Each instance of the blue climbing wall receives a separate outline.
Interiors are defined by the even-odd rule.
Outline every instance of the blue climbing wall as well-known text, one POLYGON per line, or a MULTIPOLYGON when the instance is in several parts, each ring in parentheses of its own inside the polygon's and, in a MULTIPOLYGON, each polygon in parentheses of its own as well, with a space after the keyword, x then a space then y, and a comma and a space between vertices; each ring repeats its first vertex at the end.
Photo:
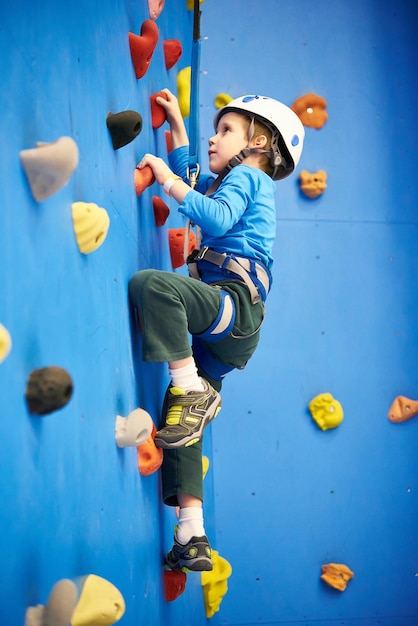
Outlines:
MULTIPOLYGON (((413 0, 309 2, 206 0, 202 6, 201 112, 202 166, 217 94, 264 93, 290 104, 304 93, 315 92, 328 100, 329 120, 322 130, 306 130, 306 147, 299 169, 328 171, 328 190, 315 201, 300 194, 296 176, 277 185, 278 227, 274 281, 260 347, 246 371, 229 375, 223 392, 224 407, 204 442, 212 464, 206 480, 206 526, 214 548, 234 567, 227 594, 212 624, 411 626, 418 623, 417 454, 418 417, 397 426, 386 420, 389 407, 398 394, 418 400, 418 289, 416 143, 417 77, 416 10, 413 0), (338 429, 323 433, 313 423, 306 405, 321 392, 330 392, 343 404, 345 419, 338 429), (322 563, 345 563, 356 573, 344 594, 330 589, 319 580, 322 563)), ((133 169, 144 151, 166 155, 164 128, 152 132, 148 97, 166 85, 175 91, 177 71, 190 64, 192 18, 184 0, 168 0, 157 22, 161 35, 148 73, 139 81, 135 78, 128 48, 128 31, 137 32, 149 16, 147 0, 56 3, 18 0, 0 7, 0 121, 2 148, 0 155, 0 320, 12 336, 12 352, 0 366, 0 555, 0 626, 23 626, 26 606, 44 603, 56 580, 94 573, 114 582, 126 600, 123 626, 206 624, 199 575, 189 575, 185 593, 174 603, 165 603, 161 568, 162 554, 170 547, 175 515, 160 506, 158 475, 140 477, 134 449, 118 450, 114 440, 114 419, 140 405, 156 417, 166 381, 165 368, 140 363, 140 337, 128 305, 127 281, 138 268, 170 268, 166 228, 182 225, 173 209, 166 227, 156 229, 150 196, 162 193, 156 185, 137 198, 133 186, 133 169), (19 160, 19 151, 66 134, 80 146, 80 164, 67 186, 43 203, 34 202, 19 160), (31 370, 50 365, 66 367, 74 381, 74 397, 63 410, 41 418, 28 415, 23 392, 31 370), (109 211, 110 229, 104 244, 89 256, 79 254, 73 230, 70 205, 77 200, 96 203, 109 211), (114 153, 106 126, 107 113, 134 108, 144 117, 143 131, 134 142, 114 153), (171 71, 165 70, 162 41, 181 39, 183 57, 171 71)))

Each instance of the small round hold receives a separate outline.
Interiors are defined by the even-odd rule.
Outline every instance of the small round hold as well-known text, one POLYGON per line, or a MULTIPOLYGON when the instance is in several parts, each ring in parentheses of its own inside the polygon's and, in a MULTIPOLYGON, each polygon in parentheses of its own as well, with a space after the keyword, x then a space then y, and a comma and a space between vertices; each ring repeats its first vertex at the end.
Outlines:
POLYGON ((57 366, 51 366, 34 370, 30 373, 26 388, 25 395, 28 408, 30 414, 44 415, 55 411, 63 407, 68 403, 72 396, 73 390, 73 383, 71 377, 65 369, 57 366))
POLYGON ((142 129, 142 117, 138 112, 131 110, 128 110, 117 113, 110 112, 107 116, 106 123, 110 133, 113 147, 116 150, 130 143, 138 136, 142 129))

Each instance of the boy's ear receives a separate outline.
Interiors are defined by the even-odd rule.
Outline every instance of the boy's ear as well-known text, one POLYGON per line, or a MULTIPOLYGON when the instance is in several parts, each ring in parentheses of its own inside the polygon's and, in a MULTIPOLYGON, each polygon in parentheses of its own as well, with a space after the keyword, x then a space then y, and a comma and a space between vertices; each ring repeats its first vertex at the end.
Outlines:
POLYGON ((267 137, 264 135, 258 135, 257 137, 253 138, 252 142, 253 146, 259 148, 263 148, 266 146, 267 142, 267 137))

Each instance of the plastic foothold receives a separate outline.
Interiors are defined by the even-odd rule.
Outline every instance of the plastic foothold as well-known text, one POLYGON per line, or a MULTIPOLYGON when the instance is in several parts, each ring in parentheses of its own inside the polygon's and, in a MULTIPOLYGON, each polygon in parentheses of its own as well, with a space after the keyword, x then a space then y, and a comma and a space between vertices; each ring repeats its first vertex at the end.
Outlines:
POLYGON ((156 102, 157 97, 165 98, 163 99, 168 100, 166 93, 162 91, 158 91, 160 92, 155 93, 150 96, 150 103, 152 123, 152 128, 155 130, 162 126, 162 124, 167 120, 166 112, 164 108, 156 102))
POLYGON ((8 355, 10 351, 12 346, 12 342, 11 337, 7 329, 0 323, 0 363, 5 360, 8 355))
POLYGON ((139 79, 143 77, 149 68, 156 45, 158 41, 159 34, 159 30, 154 20, 149 19, 143 22, 139 36, 131 32, 128 35, 131 56, 134 67, 136 78, 139 79))
POLYGON ((206 456, 202 456, 202 478, 204 479, 206 475, 210 465, 209 458, 206 456))
POLYGON ((170 131, 166 129, 165 133, 166 145, 168 155, 172 150, 173 149, 172 142, 172 136, 170 131))
POLYGON ((36 148, 24 150, 20 151, 20 156, 21 162, 29 183, 33 197, 39 202, 44 200, 54 194, 67 184, 71 176, 78 164, 79 154, 77 145, 71 137, 60 137, 57 141, 49 143, 38 142, 36 148))
POLYGON ((300 188, 303 194, 311 198, 315 198, 319 196, 326 190, 327 186, 326 181, 327 177, 327 173, 322 170, 315 172, 311 172, 304 170, 299 173, 300 188))
POLYGON ((388 419, 392 422, 396 423, 400 423, 406 421, 410 419, 418 414, 418 402, 410 399, 404 396, 396 397, 391 406, 388 413, 388 419))
POLYGON ((152 432, 153 426, 153 422, 151 417, 148 412, 140 408, 138 408, 131 412, 126 418, 119 415, 116 416, 115 431, 115 437, 117 446, 121 448, 132 446, 138 446, 146 442, 152 432))
POLYGON ((320 578, 330 586, 340 591, 344 591, 348 583, 354 576, 354 574, 349 567, 343 564, 330 563, 322 566, 322 574, 320 578))
MULTIPOLYGON (((171 260, 173 269, 179 268, 185 264, 184 253, 184 246, 185 228, 171 228, 169 231, 169 244, 171 260)), ((189 232, 188 255, 196 248, 196 238, 194 233, 191 229, 189 232)))
POLYGON ((107 115, 106 123, 111 136, 112 143, 114 150, 116 150, 130 143, 138 136, 142 129, 142 117, 137 111, 127 110, 115 114, 111 112, 107 115))
POLYGON ((166 203, 158 196, 152 196, 153 207, 155 222, 157 227, 160 227, 164 225, 169 215, 170 210, 166 203))
POLYGON ((179 40, 172 39, 170 40, 165 40, 163 43, 164 56, 166 69, 169 70, 177 63, 180 58, 182 54, 182 46, 179 40))
POLYGON ((309 409, 314 420, 323 431, 337 427, 343 420, 344 416, 341 404, 329 393, 323 393, 313 398, 309 404, 309 409))
POLYGON ((216 550, 212 550, 212 555, 213 571, 202 572, 201 577, 201 583, 203 588, 204 600, 206 612, 206 617, 209 619, 218 611, 223 598, 226 594, 228 589, 227 579, 232 575, 232 568, 228 561, 220 556, 216 550))
POLYGON ((134 182, 136 194, 138 196, 140 196, 146 188, 150 186, 155 182, 155 178, 152 170, 150 166, 147 165, 141 169, 136 168, 134 174, 134 182))
POLYGON ((190 114, 190 106, 191 84, 191 65, 182 69, 178 74, 177 78, 177 82, 178 100, 181 113, 183 118, 187 118, 190 114))
POLYGON ((219 93, 215 98, 215 99, 214 103, 216 108, 219 109, 225 106, 234 99, 233 98, 227 94, 223 93, 219 93))
POLYGON ((45 367, 31 371, 26 387, 25 396, 30 414, 44 415, 57 410, 65 406, 72 397, 73 389, 72 379, 66 370, 56 366, 45 367))
POLYGON ((148 4, 149 12, 151 19, 156 20, 159 16, 164 8, 165 0, 148 0, 148 4))
POLYGON ((125 604, 123 596, 115 586, 104 578, 92 574, 75 580, 62 579, 55 584, 48 598, 46 605, 39 605, 35 607, 29 607, 26 612, 25 626, 66 626, 70 624, 74 626, 110 626, 118 621, 123 615, 125 611, 125 604))
POLYGON ((155 425, 153 423, 152 433, 144 443, 137 447, 137 456, 139 473, 144 476, 149 475, 157 471, 161 466, 163 459, 163 449, 157 448, 154 442, 156 431, 155 425))
POLYGON ((110 221, 107 211, 94 203, 76 202, 72 204, 72 213, 73 225, 77 243, 81 253, 88 254, 94 251, 101 246, 105 239, 109 228, 110 221))
POLYGON ((96 575, 91 574, 85 577, 77 579, 77 585, 80 590, 80 597, 71 619, 71 626, 110 626, 119 621, 125 612, 125 602, 123 597, 118 588, 107 580, 96 575))
POLYGON ((327 102, 324 98, 313 93, 309 93, 302 96, 294 102, 290 108, 297 114, 304 126, 319 129, 325 124, 328 118, 328 113, 326 112, 327 102))
POLYGON ((187 576, 185 572, 182 571, 166 570, 164 572, 164 576, 165 598, 167 602, 173 601, 179 597, 185 590, 187 580, 187 576))

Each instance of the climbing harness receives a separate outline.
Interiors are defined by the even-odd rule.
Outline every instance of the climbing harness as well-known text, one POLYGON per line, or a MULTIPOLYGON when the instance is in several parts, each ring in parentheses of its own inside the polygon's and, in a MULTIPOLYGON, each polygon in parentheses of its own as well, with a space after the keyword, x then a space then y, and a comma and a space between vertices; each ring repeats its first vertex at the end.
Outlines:
POLYGON ((237 277, 240 280, 245 283, 249 290, 252 304, 266 300, 271 284, 271 276, 268 270, 261 263, 245 258, 230 254, 222 253, 217 252, 206 246, 198 250, 194 250, 187 260, 190 277, 200 279, 198 266, 199 262, 204 261, 214 265, 221 269, 231 273, 231 280, 237 277))

